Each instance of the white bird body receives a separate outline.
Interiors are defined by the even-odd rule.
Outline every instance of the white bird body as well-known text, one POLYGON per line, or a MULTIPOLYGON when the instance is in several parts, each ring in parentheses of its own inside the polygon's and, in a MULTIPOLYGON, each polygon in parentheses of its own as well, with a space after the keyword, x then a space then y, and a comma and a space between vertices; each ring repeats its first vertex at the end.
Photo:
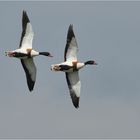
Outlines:
POLYGON ((64 55, 64 62, 57 64, 51 65, 51 70, 54 71, 61 71, 65 72, 66 76, 66 79, 70 93, 71 98, 74 106, 77 108, 79 107, 80 91, 81 87, 81 83, 79 77, 79 70, 88 64, 92 64, 92 65, 96 64, 95 61, 91 60, 92 61, 88 61, 84 63, 82 63, 78 62, 77 57, 78 47, 75 36, 73 30, 73 26, 71 25, 70 24, 67 35, 67 40, 64 55))
POLYGON ((20 43, 19 48, 15 50, 11 51, 9 51, 5 52, 7 56, 12 57, 14 57, 20 59, 25 72, 28 86, 29 90, 31 91, 33 90, 36 79, 36 67, 33 60, 33 57, 40 55, 50 56, 51 57, 50 53, 46 52, 38 52, 32 49, 32 43, 34 35, 34 33, 32 27, 32 26, 28 17, 26 11, 23 11, 22 20, 22 31, 20 43))
POLYGON ((36 51, 32 49, 20 48, 12 51, 8 51, 7 50, 6 55, 10 57, 15 57, 19 59, 25 59, 37 56, 39 55, 39 52, 36 51))
POLYGON ((65 62, 58 64, 51 65, 51 70, 53 71, 57 71, 55 72, 59 71, 68 72, 72 72, 77 71, 84 67, 85 65, 86 64, 75 61, 65 61, 65 62))

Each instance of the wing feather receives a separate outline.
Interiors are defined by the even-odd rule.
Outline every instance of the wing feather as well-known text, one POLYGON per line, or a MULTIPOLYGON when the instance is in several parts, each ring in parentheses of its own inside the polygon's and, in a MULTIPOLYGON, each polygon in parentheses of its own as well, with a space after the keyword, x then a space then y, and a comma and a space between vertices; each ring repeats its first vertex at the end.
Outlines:
POLYGON ((67 37, 66 45, 64 53, 64 60, 67 61, 71 61, 76 60, 77 62, 77 57, 78 47, 76 39, 74 33, 73 29, 73 25, 70 25, 68 30, 67 37))
POLYGON ((34 63, 33 58, 29 58, 27 59, 21 59, 21 62, 24 69, 26 75, 27 83, 29 90, 32 91, 33 90, 36 79, 36 67, 34 63))
POLYGON ((26 11, 23 11, 22 18, 22 32, 21 36, 20 43, 19 47, 26 48, 32 48, 32 44, 34 33, 32 27, 32 26, 29 19, 27 14, 26 11))
POLYGON ((74 106, 77 108, 79 107, 80 92, 81 87, 81 83, 79 79, 79 76, 78 71, 73 72, 67 73, 66 74, 66 78, 70 93, 71 98, 74 106))

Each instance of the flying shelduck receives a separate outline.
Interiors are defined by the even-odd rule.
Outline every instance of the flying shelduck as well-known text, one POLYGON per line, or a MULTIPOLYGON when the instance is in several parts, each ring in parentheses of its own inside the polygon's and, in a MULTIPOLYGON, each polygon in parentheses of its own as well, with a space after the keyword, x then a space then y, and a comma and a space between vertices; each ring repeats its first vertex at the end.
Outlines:
POLYGON ((77 108, 79 107, 80 91, 81 87, 81 83, 79 77, 79 73, 78 73, 80 69, 87 65, 97 65, 97 63, 93 60, 88 61, 83 63, 80 63, 77 59, 78 46, 77 43, 74 33, 73 29, 73 25, 70 25, 68 30, 67 37, 66 45, 64 53, 64 62, 57 64, 52 65, 51 68, 52 71, 60 71, 65 72, 66 78, 66 79, 70 93, 71 98, 74 106, 77 108))
POLYGON ((22 31, 20 43, 19 48, 15 50, 11 51, 9 51, 5 52, 6 56, 18 58, 21 60, 21 63, 24 69, 26 75, 27 83, 29 90, 31 91, 33 90, 36 79, 36 67, 33 60, 33 57, 40 55, 49 56, 47 57, 52 57, 52 55, 48 52, 39 52, 32 49, 32 44, 34 33, 32 27, 32 26, 28 17, 26 11, 23 11, 22 18, 22 31))

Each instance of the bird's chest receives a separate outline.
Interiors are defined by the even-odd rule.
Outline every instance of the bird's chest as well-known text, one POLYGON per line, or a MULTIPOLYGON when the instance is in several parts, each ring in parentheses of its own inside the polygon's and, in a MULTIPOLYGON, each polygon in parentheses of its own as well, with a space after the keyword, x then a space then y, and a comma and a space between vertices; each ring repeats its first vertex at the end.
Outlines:
POLYGON ((77 65, 78 67, 77 63, 78 64, 77 60, 76 62, 72 62, 72 65, 73 71, 77 71, 78 69, 77 65))

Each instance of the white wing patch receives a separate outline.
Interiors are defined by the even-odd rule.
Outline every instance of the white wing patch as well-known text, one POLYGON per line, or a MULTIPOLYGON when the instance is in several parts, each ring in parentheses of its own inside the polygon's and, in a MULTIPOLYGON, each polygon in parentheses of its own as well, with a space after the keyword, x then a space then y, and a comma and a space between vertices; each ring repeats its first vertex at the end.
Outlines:
POLYGON ((81 81, 80 83, 78 71, 76 71, 74 72, 67 73, 68 77, 67 76, 68 80, 67 78, 68 82, 67 80, 69 88, 71 93, 77 95, 75 96, 80 97, 81 81))
POLYGON ((21 47, 24 48, 32 48, 32 44, 34 33, 32 29, 32 27, 31 23, 27 23, 26 30, 26 32, 23 38, 21 47))
POLYGON ((72 88, 75 93, 77 97, 80 97, 80 92, 81 86, 81 82, 79 80, 79 82, 72 86, 72 88))
POLYGON ((67 50, 66 56, 66 60, 69 61, 77 61, 77 56, 78 48, 77 44, 76 39, 74 36, 71 41, 67 50))

